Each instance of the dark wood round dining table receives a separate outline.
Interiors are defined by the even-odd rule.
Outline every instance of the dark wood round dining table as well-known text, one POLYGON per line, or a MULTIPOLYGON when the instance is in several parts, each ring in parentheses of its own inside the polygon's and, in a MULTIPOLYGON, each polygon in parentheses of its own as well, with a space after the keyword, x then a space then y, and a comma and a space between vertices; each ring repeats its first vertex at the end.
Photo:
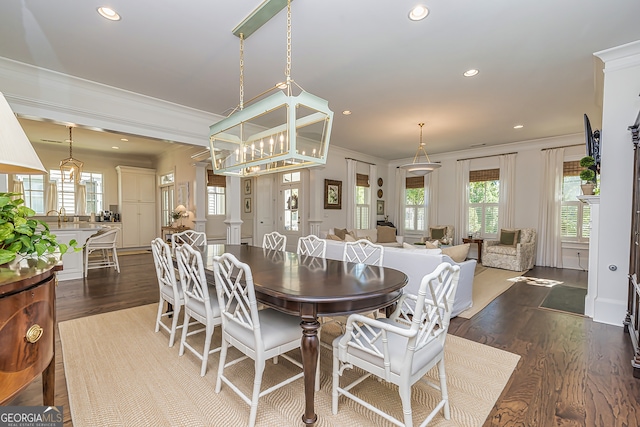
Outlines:
POLYGON ((270 250, 247 245, 220 245, 209 245, 203 249, 203 260, 208 280, 213 284, 213 257, 229 252, 251 267, 257 300, 265 305, 286 313, 300 317, 302 330, 301 349, 304 371, 305 409, 301 420, 308 425, 312 425, 318 420, 314 408, 314 401, 316 366, 319 348, 318 329, 320 325, 317 317, 342 315, 352 313, 370 311, 390 306, 398 300, 402 294, 402 289, 407 283, 407 275, 394 269, 306 256, 300 256, 295 253, 270 250))

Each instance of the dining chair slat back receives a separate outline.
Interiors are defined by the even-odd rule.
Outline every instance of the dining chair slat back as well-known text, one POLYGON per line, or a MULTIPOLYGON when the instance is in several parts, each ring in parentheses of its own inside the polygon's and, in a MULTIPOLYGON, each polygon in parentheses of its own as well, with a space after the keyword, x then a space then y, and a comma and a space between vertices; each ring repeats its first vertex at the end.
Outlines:
POLYGON ((159 296, 158 311, 156 321, 155 332, 158 333, 161 327, 170 333, 169 348, 174 345, 176 330, 182 326, 178 327, 178 321, 180 312, 184 304, 184 298, 181 284, 176 278, 175 270, 172 259, 170 247, 162 238, 156 238, 151 243, 151 245, 159 288, 159 296), (162 322, 162 317, 171 317, 172 319, 170 328, 162 322), (172 309, 163 313, 166 302, 171 305, 172 309))
POLYGON ((205 275, 201 252, 195 249, 190 245, 184 244, 175 248, 175 252, 185 301, 184 306, 185 310, 179 355, 183 356, 185 348, 202 360, 201 371, 201 376, 205 376, 207 369, 207 363, 209 354, 219 351, 220 347, 210 350, 211 342, 215 326, 222 323, 220 310, 214 286, 209 286, 205 275), (187 337, 202 332, 206 333, 204 348, 201 354, 187 341, 187 337), (192 318, 205 327, 189 333, 190 322, 192 318))
POLYGON ((297 254, 300 255, 304 255, 316 257, 325 258, 326 256, 326 240, 321 239, 314 235, 309 235, 298 239, 297 254))
POLYGON ((276 390, 303 376, 303 372, 294 375, 262 392, 260 390, 267 359, 274 358, 274 364, 280 356, 302 369, 302 364, 285 353, 301 346, 300 332, 300 318, 269 308, 258 310, 251 268, 246 264, 239 261, 233 254, 226 253, 213 259, 213 266, 219 305, 222 313, 222 345, 215 391, 219 394, 223 381, 250 406, 249 421, 248 426, 255 426, 259 398, 276 390), (254 360, 255 375, 251 397, 246 396, 231 380, 236 378, 224 376, 225 368, 248 357, 254 360), (246 355, 226 363, 227 351, 230 345, 246 355), (253 332, 248 335, 247 330, 253 332))

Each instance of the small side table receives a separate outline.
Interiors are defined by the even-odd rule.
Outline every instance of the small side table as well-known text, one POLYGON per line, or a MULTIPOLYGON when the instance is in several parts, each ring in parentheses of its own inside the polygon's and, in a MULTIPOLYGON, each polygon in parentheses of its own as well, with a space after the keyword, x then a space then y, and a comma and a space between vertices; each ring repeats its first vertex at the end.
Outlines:
POLYGON ((479 264, 482 264, 481 255, 482 257, 482 251, 483 239, 479 238, 463 238, 462 240, 464 244, 469 243, 476 243, 478 248, 478 258, 477 260, 479 264))
POLYGON ((173 227, 171 226, 163 226, 165 227, 161 227, 161 231, 162 237, 164 241, 170 241, 171 239, 171 235, 175 233, 184 232, 182 231, 190 230, 190 228, 186 226, 173 227))

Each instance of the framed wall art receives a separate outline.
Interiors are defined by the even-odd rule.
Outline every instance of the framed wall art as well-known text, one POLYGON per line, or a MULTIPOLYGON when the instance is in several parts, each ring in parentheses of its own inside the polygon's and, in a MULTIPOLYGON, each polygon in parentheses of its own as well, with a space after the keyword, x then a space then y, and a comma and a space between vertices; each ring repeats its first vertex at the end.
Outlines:
POLYGON ((331 180, 325 179, 324 192, 324 209, 341 209, 342 191, 342 181, 331 180))
POLYGON ((384 200, 378 200, 377 203, 377 207, 376 211, 377 215, 384 215, 385 213, 385 204, 384 200))
POLYGON ((245 179, 243 182, 244 190, 244 194, 247 195, 251 195, 252 191, 252 184, 251 179, 245 179))
POLYGON ((251 198, 244 198, 244 213, 251 213, 251 198))

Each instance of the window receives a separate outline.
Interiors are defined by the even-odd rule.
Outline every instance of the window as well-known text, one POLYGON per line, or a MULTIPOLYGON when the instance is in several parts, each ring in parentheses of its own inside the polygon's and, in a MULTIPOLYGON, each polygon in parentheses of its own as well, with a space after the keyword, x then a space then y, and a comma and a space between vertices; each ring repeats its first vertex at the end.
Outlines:
POLYGON ((426 215, 425 196, 424 177, 420 176, 415 177, 406 177, 405 204, 405 230, 410 231, 421 231, 425 230, 426 224, 426 215))
MULTIPOLYGON (((83 172, 79 183, 85 185, 86 193, 86 197, 85 212, 88 214, 92 212, 97 213, 103 210, 103 175, 98 173, 88 172, 83 172)), ((49 181, 56 182, 58 197, 58 210, 62 208, 68 214, 73 214, 76 210, 75 204, 77 196, 77 190, 74 182, 62 181, 61 170, 49 170, 49 181)))
POLYGON ((81 175, 81 184, 84 184, 86 189, 86 214, 94 213, 98 213, 103 210, 103 183, 102 174, 98 174, 90 172, 83 172, 81 175))
POLYGON ((174 194, 175 190, 174 183, 174 173, 172 172, 160 176, 161 208, 161 218, 162 226, 170 226, 174 220, 172 215, 174 208, 174 194))
POLYGON ((356 190, 355 194, 356 200, 356 206, 355 215, 356 213, 355 226, 356 229, 368 229, 370 225, 369 213, 370 209, 370 194, 369 179, 368 175, 360 174, 356 174, 356 190))
POLYGON ((226 211, 225 207, 226 205, 226 177, 222 175, 215 175, 212 171, 208 171, 207 188, 207 215, 225 215, 226 211))
POLYGON ((581 181, 579 174, 583 168, 579 165, 579 161, 564 162, 563 169, 562 203, 561 212, 561 234, 562 240, 569 241, 588 241, 590 233, 589 225, 590 219, 590 206, 579 201, 577 198, 581 193, 581 181))
POLYGON ((44 175, 15 175, 14 178, 23 182, 24 192, 22 197, 25 201, 25 206, 26 206, 32 209, 38 214, 44 214, 45 205, 44 184, 44 175))
POLYGON ((471 233, 478 233, 484 237, 492 237, 497 236, 498 232, 499 198, 499 169, 470 171, 469 178, 469 204, 468 231, 471 233))

